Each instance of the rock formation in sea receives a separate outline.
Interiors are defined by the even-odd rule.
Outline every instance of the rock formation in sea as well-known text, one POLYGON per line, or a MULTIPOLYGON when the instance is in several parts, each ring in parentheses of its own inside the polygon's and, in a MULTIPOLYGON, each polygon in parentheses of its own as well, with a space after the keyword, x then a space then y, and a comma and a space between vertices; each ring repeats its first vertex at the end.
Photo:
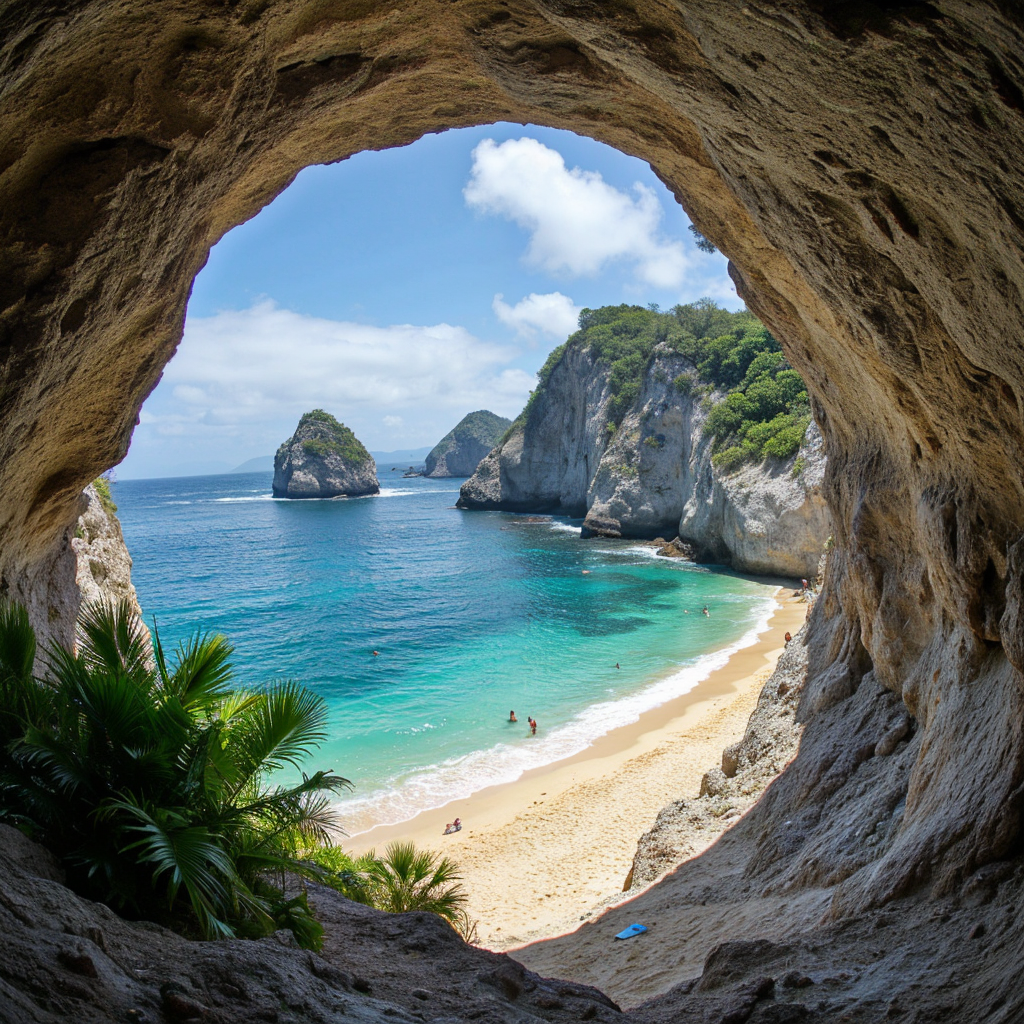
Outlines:
POLYGON ((426 456, 424 477, 471 477, 482 459, 491 451, 511 425, 513 421, 485 410, 479 410, 464 417, 426 456))
MULTIPOLYGON (((811 421, 797 449, 785 457, 740 461, 729 467, 713 456, 713 437, 707 429, 712 411, 727 400, 726 390, 700 384, 694 360, 663 341, 653 345, 627 402, 615 395, 615 362, 601 356, 582 330, 552 359, 524 414, 461 489, 460 508, 561 513, 584 518, 583 534, 616 537, 679 536, 699 560, 728 563, 743 571, 813 577, 831 526, 821 487, 825 464, 821 434, 811 421)), ((661 330, 654 316, 640 309, 627 315, 648 318, 661 330)))
POLYGON ((316 409, 302 415, 294 434, 280 446, 275 456, 272 488, 274 496, 299 499, 371 495, 379 492, 375 461, 351 430, 338 421, 334 416, 320 409, 316 409))
POLYGON ((70 543, 77 560, 76 581, 82 603, 128 601, 138 617, 143 615, 131 577, 132 560, 125 543, 120 523, 107 481, 100 478, 85 489, 88 506, 79 518, 70 543))
MULTIPOLYGON (((271 202, 305 167, 413 142, 428 133, 501 121, 563 127, 646 160, 728 262, 739 296, 767 324, 807 386, 829 456, 822 488, 832 519, 835 553, 807 633, 808 674, 799 712, 806 725, 797 755, 764 796, 715 846, 642 896, 687 911, 674 934, 639 947, 589 929, 575 939, 601 968, 644 978, 663 995, 650 1020, 785 1019, 760 993, 793 999, 783 980, 801 958, 814 963, 806 1020, 839 1020, 845 1004, 874 1000, 866 1019, 1018 1020, 1020 934, 1024 688, 1024 364, 1020 357, 1024 264, 1024 126, 1024 19, 1012 0, 933 0, 923 3, 699 0, 594 4, 422 1, 411 19, 384 5, 258 2, 57 0, 0 8, 0 135, 5 141, 0 191, 0 594, 25 602, 40 633, 70 639, 77 609, 62 599, 75 568, 70 542, 87 483, 125 457, 141 407, 180 343, 191 284, 216 241, 271 202), (910 742, 885 757, 874 752, 901 714, 914 719, 910 742), (722 996, 718 1018, 686 1009, 722 996), (724 1005, 735 977, 752 989, 724 1005)), ((56 959, 34 960, 22 987, 41 999, 102 983, 66 973, 56 959)), ((47 883, 36 881, 0 912, 32 921, 47 883)), ((5 942, 5 963, 39 940, 35 928, 5 942)), ((225 942, 209 955, 235 955, 225 942)))

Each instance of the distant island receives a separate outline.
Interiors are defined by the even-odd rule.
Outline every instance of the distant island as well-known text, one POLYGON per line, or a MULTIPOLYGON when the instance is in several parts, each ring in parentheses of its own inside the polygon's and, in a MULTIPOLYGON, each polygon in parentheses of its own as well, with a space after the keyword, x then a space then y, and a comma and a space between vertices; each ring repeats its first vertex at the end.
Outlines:
POLYGON ((267 455, 253 458, 246 461, 229 471, 230 474, 252 473, 259 472, 270 472, 274 470, 274 455, 267 455))
POLYGON ((466 415, 426 456, 424 477, 471 477, 480 463, 499 442, 512 425, 512 421, 486 410, 480 410, 466 415))
POLYGON ((346 496, 352 497, 380 493, 375 461, 353 432, 324 410, 315 409, 302 415, 293 436, 279 447, 274 460, 273 495, 277 497, 304 499, 346 496))

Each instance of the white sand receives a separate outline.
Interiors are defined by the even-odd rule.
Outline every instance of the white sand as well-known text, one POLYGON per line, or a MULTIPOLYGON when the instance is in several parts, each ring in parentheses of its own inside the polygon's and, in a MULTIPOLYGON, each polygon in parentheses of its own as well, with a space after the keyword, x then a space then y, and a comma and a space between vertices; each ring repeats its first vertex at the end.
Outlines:
POLYGON ((418 846, 443 851, 458 862, 470 896, 469 913, 478 920, 480 945, 503 950, 574 929, 585 916, 620 895, 640 835, 652 826, 659 810, 674 799, 697 795, 703 773, 720 762, 722 748, 741 738, 762 687, 783 649, 785 632, 797 633, 809 606, 780 590, 777 610, 756 643, 742 650, 689 693, 643 715, 637 723, 610 732, 580 754, 527 773, 516 782, 490 788, 397 825, 379 827, 346 841, 345 847, 356 854, 398 839, 413 839, 418 846), (442 836, 444 825, 459 816, 465 825, 460 833, 442 836))

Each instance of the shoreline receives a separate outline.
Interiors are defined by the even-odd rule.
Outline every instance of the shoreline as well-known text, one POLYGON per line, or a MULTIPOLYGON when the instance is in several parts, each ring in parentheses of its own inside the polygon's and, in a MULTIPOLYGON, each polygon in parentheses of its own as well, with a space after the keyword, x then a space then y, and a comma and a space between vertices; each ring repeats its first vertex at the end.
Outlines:
POLYGON ((809 606, 793 594, 792 581, 771 580, 780 584, 766 629, 686 693, 642 713, 636 721, 607 732, 579 753, 527 771, 515 781, 491 786, 395 825, 380 825, 342 842, 347 852, 358 854, 403 839, 450 856, 459 866, 469 897, 469 914, 478 921, 481 946, 503 950, 565 932, 620 896, 640 834, 650 828, 662 807, 680 797, 696 795, 703 773, 719 762, 723 748, 741 737, 762 687, 784 647, 784 632, 798 632, 809 606), (448 836, 441 835, 447 822, 461 817, 463 830, 448 836))

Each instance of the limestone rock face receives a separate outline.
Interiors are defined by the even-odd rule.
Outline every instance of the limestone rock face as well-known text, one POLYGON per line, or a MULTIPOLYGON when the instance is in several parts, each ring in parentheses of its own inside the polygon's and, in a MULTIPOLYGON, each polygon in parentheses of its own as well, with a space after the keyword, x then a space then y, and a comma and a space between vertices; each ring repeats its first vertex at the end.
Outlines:
POLYGON ((559 400, 532 403, 525 423, 518 423, 507 439, 481 462, 472 478, 461 487, 457 506, 466 509, 555 512, 576 517, 586 514, 588 487, 606 446, 605 421, 599 413, 606 408, 611 395, 606 374, 601 372, 589 349, 570 348, 551 374, 549 389, 559 400))
POLYGON ((302 416, 295 432, 276 452, 272 490, 275 497, 303 499, 315 498, 352 497, 376 494, 380 491, 374 459, 351 431, 329 414, 318 409, 302 416))
POLYGON ((609 432, 611 394, 608 365, 595 360, 590 350, 571 344, 506 440, 490 454, 460 491, 459 508, 557 512, 584 517, 583 535, 647 538, 678 534, 700 560, 728 563, 746 572, 814 577, 830 525, 821 487, 825 463, 820 432, 812 424, 798 453, 787 460, 767 462, 726 473, 712 466, 710 441, 702 432, 708 412, 699 395, 679 393, 672 381, 694 368, 686 358, 660 344, 646 371, 640 393, 614 432, 609 432))
POLYGON ((124 541, 121 526, 109 497, 109 491, 101 495, 93 483, 84 490, 89 505, 79 518, 71 543, 77 562, 76 581, 83 604, 101 601, 114 601, 127 600, 138 617, 143 617, 131 576, 132 560, 124 541))
POLYGON ((426 456, 424 476, 436 478, 445 477, 471 477, 484 457, 490 452, 510 426, 512 421, 485 410, 481 410, 465 416, 426 456))

